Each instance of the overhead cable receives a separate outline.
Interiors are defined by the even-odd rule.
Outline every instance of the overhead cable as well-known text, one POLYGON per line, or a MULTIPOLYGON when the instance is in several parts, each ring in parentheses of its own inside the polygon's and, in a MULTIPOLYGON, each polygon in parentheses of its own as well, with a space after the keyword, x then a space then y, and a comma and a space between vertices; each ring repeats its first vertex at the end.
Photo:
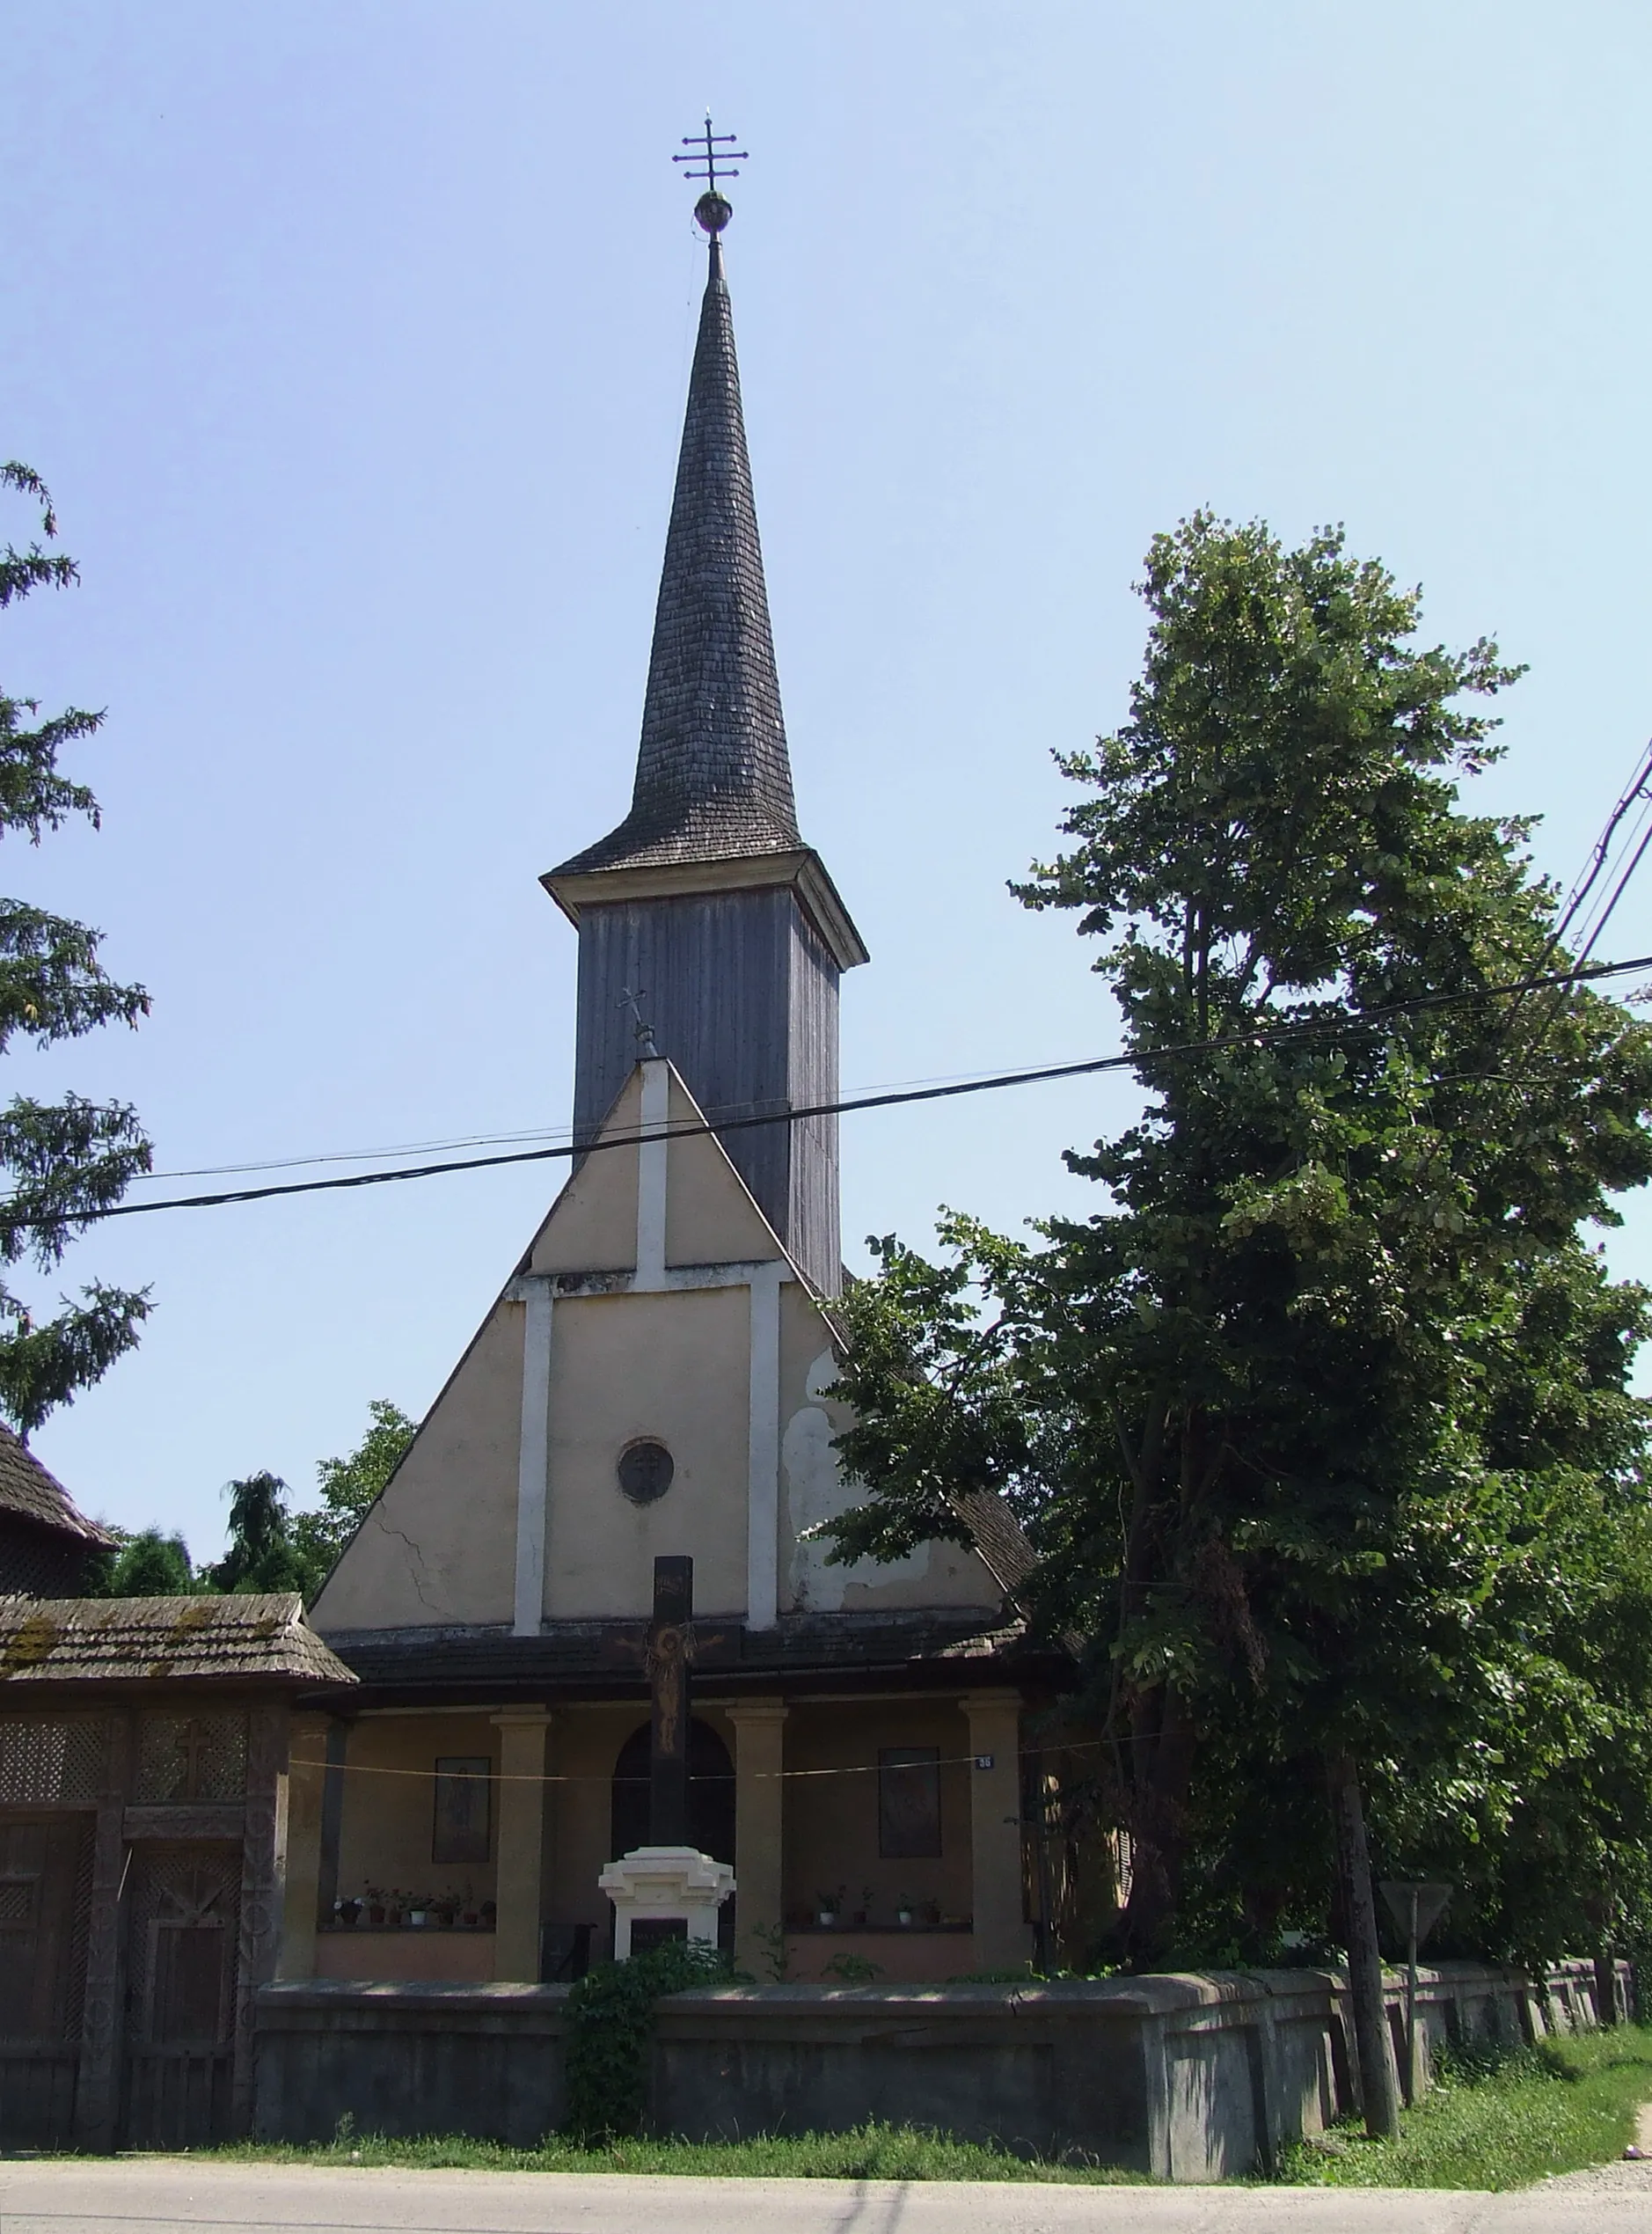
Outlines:
POLYGON ((1531 992, 1652 970, 1651 955, 1393 1002, 1352 1015, 1244 1029, 1231 1035, 1169 1044, 1145 1055, 1134 1051, 932 1086, 860 1095, 775 1112, 708 1119, 495 1154, 161 1200, 119 1203, 88 1213, 8 1219, 0 1202, 0 1225, 15 1233, 70 1223, 77 1229, 112 1219, 184 1208, 202 1208, 429 1178, 443 1175, 581 1156, 660 1140, 722 1135, 771 1124, 793 1124, 823 1117, 929 1102, 1129 1069, 1186 1055, 1215 1054, 1342 1037, 1379 1028, 1387 1020, 1493 998, 1520 998, 1531 992))

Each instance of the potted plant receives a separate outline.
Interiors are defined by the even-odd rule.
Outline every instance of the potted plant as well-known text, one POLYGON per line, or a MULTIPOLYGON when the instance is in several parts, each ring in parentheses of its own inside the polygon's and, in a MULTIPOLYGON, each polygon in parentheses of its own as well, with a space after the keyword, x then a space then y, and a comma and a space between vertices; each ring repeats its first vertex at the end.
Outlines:
POLYGON ((453 1926, 458 1908, 458 1897, 450 1892, 438 1894, 432 1902, 430 1913, 438 1927, 450 1930, 453 1926))
POLYGON ((873 1889, 869 1886, 863 1886, 861 1896, 861 1905, 853 1914, 852 1921, 857 1927, 865 1927, 868 1923, 874 1898, 873 1889))
POLYGON ((495 1930, 497 1917, 497 1905, 493 1900, 483 1901, 479 1913, 480 1928, 486 1930, 495 1930))
POLYGON ((406 1897, 398 1888, 392 1888, 387 1896, 385 1921, 391 1928, 398 1928, 403 1924, 406 1897))
POLYGON ((896 1896, 896 1920, 898 1924, 903 1927, 910 1927, 913 1924, 915 1916, 915 1904, 910 1894, 903 1893, 896 1896))
POLYGON ((431 1905, 431 1896, 428 1893, 416 1893, 410 1896, 406 1920, 409 1925, 415 1928, 423 1928, 427 1923, 431 1905))
POLYGON ((335 1917, 340 1927, 346 1929, 354 1929, 362 1912, 362 1902, 353 1897, 341 1897, 334 1902, 335 1917))
POLYGON ((384 1889, 369 1884, 364 1886, 364 1898, 367 1907, 368 1918, 370 1925, 383 1927, 386 1920, 386 1902, 384 1889))
POLYGON ((841 1886, 834 1891, 822 1891, 816 1893, 816 1911, 818 1924, 823 1929, 836 1928, 843 1908, 845 1888, 841 1886))

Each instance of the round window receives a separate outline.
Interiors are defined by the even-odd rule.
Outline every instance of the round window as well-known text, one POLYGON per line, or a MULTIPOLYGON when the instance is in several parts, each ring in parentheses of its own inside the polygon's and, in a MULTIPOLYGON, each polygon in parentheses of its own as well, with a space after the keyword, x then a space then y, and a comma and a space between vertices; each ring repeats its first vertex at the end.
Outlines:
POLYGON ((637 1504, 647 1504, 660 1498, 669 1488, 675 1471, 672 1455, 663 1444, 654 1439, 641 1439, 628 1446, 620 1455, 617 1469, 619 1485, 627 1498, 637 1504))

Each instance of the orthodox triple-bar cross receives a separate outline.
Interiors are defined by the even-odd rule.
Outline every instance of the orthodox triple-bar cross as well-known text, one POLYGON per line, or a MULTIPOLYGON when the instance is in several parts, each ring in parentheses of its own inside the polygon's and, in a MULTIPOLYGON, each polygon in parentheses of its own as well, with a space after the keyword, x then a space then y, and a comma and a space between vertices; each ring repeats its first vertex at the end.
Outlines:
POLYGON ((688 165, 705 165, 703 169, 689 167, 683 175, 691 180, 705 179, 708 194, 717 194, 719 178, 731 179, 741 175, 730 165, 749 158, 748 151, 732 147, 735 134, 713 135, 711 114, 707 112, 702 134, 683 137, 683 145, 694 150, 691 154, 673 156, 673 163, 688 165), (720 171, 716 150, 720 146, 729 149, 729 154, 723 158, 720 171))

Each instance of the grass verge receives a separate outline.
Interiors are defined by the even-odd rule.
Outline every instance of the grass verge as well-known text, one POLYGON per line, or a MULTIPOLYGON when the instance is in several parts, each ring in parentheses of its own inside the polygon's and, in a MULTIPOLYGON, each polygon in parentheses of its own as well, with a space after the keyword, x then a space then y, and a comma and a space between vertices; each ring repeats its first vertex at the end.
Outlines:
POLYGON ((1112 2167, 1020 2158, 992 2146, 962 2142, 940 2135, 874 2122, 846 2133, 761 2137, 722 2144, 631 2137, 590 2147, 551 2135, 541 2147, 527 2150, 461 2138, 391 2139, 351 2132, 348 2122, 331 2143, 307 2147, 245 2143, 195 2152, 223 2160, 500 2171, 917 2181, 966 2180, 1084 2184, 1133 2184, 1137 2176, 1112 2167))
POLYGON ((1499 2059, 1452 2064, 1417 2109, 1402 2113, 1400 2135, 1395 2141, 1371 2141, 1351 2125, 1286 2151, 1277 2177, 1289 2183, 1326 2186, 1508 2189, 1617 2158, 1634 2135, 1637 2108, 1652 2098, 1652 2027, 1626 2026, 1551 2040, 1499 2059))

